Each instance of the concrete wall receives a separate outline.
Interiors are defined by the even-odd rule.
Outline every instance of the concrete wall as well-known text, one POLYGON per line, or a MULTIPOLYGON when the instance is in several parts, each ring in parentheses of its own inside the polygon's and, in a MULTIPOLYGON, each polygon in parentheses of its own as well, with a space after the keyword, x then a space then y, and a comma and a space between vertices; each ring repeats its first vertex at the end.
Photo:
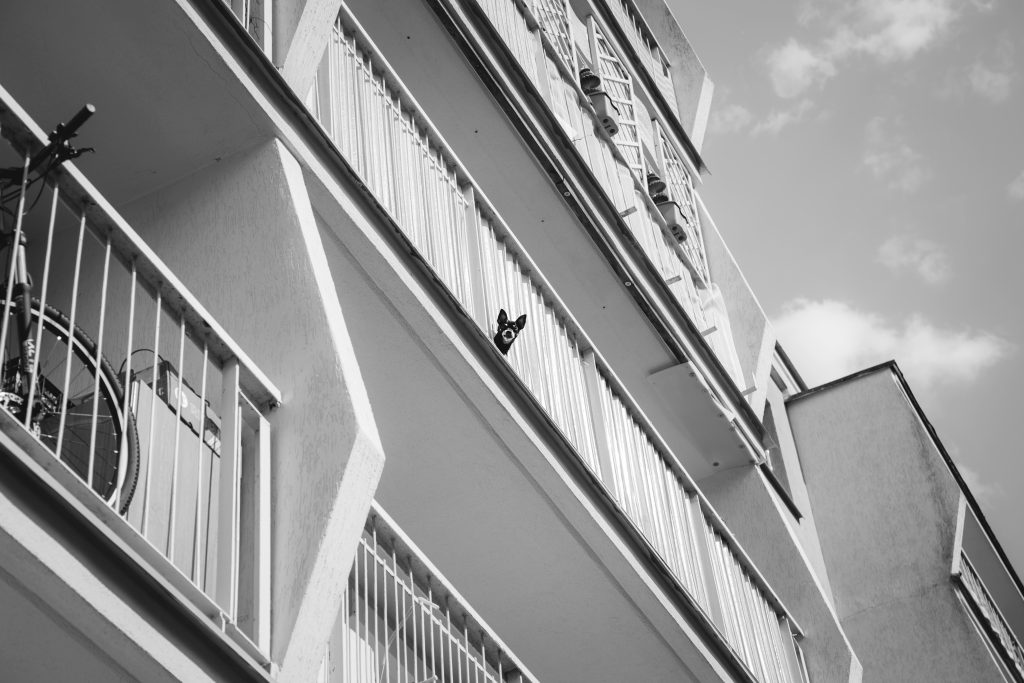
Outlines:
POLYGON ((270 414, 272 429, 272 659, 282 665, 282 680, 309 680, 321 657, 322 634, 330 633, 349 571, 348 560, 354 551, 384 461, 376 427, 298 165, 277 141, 271 141, 190 176, 129 206, 125 213, 140 232, 282 391, 283 407, 270 414))
POLYGON ((748 386, 752 383, 756 384, 757 390, 747 398, 757 415, 763 414, 776 339, 774 330, 718 229, 701 202, 699 207, 706 253, 711 280, 719 287, 727 309, 734 342, 744 379, 748 386))
POLYGON ((816 526, 814 519, 814 514, 803 473, 800 459, 792 433, 784 398, 780 389, 770 379, 767 391, 767 404, 771 407, 783 469, 773 473, 779 478, 785 480, 791 499, 802 515, 798 521, 787 509, 782 514, 790 528, 794 532, 809 563, 823 589, 827 600, 832 604, 832 592, 816 526))
POLYGON ((665 0, 635 0, 635 4, 650 27, 670 62, 679 120, 697 150, 701 149, 708 121, 714 87, 704 67, 665 0))
POLYGON ((803 468, 840 621, 864 667, 864 681, 1000 681, 997 667, 955 593, 950 573, 960 489, 888 365, 875 371, 792 400, 788 404, 793 433, 803 468))

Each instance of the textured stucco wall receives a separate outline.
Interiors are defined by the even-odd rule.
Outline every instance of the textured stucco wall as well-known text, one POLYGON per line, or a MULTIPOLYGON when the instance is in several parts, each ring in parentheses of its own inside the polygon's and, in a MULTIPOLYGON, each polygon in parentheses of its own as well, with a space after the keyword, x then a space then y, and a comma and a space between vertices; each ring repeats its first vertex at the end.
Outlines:
POLYGON ((272 141, 227 159, 131 205, 125 213, 141 233, 283 393, 283 406, 270 414, 272 429, 272 659, 282 665, 282 680, 303 680, 315 674, 324 637, 333 624, 349 571, 349 564, 384 462, 378 433, 298 164, 277 141, 272 141))
POLYGON ((865 681, 1000 681, 995 665, 953 590, 951 563, 960 490, 891 370, 885 365, 879 370, 789 402, 789 414, 812 505, 838 613, 848 636, 865 668, 865 681))
POLYGON ((748 398, 755 412, 760 416, 763 412, 776 339, 775 332, 713 220, 701 203, 700 210, 706 252, 711 280, 719 287, 726 306, 734 342, 745 383, 755 382, 758 390, 748 398))
POLYGON ((634 0, 637 6, 670 61, 679 119, 697 150, 701 149, 708 120, 714 87, 705 68, 685 35, 681 26, 664 0, 634 0))

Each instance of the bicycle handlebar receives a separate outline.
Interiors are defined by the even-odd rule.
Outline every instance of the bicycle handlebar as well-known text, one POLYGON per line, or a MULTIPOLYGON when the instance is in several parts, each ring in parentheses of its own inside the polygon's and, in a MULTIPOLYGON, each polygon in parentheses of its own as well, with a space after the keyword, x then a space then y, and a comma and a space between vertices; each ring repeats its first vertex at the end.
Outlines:
POLYGON ((96 111, 95 106, 91 104, 86 104, 65 124, 59 123, 49 137, 49 142, 30 160, 29 171, 33 170, 41 164, 57 149, 64 145, 76 135, 77 131, 96 111))

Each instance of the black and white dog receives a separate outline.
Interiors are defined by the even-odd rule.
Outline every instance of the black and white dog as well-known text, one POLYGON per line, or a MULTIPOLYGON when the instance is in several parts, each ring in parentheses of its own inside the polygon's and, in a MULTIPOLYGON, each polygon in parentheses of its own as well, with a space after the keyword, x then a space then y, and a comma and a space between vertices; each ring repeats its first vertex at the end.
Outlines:
POLYGON ((507 355, 508 351, 520 332, 525 328, 527 315, 523 314, 513 321, 510 321, 505 310, 501 309, 497 318, 497 331, 493 338, 494 343, 498 349, 503 355, 507 355))

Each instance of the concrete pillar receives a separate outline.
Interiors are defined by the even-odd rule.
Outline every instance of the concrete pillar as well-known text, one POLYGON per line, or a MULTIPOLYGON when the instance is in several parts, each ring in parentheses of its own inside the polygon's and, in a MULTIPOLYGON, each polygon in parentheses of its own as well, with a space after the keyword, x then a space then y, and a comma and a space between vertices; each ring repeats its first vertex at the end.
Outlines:
POLYGON ((338 612, 350 565, 384 461, 379 436, 298 163, 276 139, 224 160, 130 205, 125 212, 129 220, 283 393, 283 406, 270 414, 272 434, 272 604, 271 659, 280 666, 280 681, 314 680, 324 644, 338 612))
POLYGON ((304 97, 312 86, 313 80, 342 5, 342 0, 276 0, 274 4, 274 41, 273 52, 275 60, 285 79, 298 95, 304 97))

